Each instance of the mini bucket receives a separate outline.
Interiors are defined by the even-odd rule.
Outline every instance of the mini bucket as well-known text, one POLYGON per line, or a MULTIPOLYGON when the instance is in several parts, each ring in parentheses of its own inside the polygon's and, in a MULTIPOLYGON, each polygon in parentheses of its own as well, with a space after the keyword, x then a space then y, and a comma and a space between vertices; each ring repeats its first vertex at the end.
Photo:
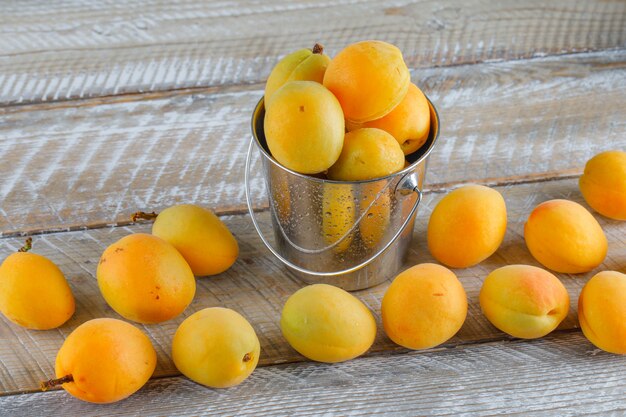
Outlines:
POLYGON ((253 224, 266 247, 299 278, 307 283, 327 283, 351 291, 371 287, 395 276, 402 267, 412 240, 414 221, 421 198, 428 157, 436 143, 439 133, 439 119, 435 108, 429 100, 431 123, 429 137, 421 148, 406 157, 410 164, 402 170, 386 177, 363 181, 334 181, 298 173, 283 166, 272 157, 266 142, 263 126, 265 111, 263 98, 255 108, 252 118, 252 138, 246 159, 245 176, 246 200, 253 224), (274 245, 270 242, 261 229, 252 206, 250 186, 250 171, 252 155, 255 148, 260 154, 274 236, 274 245))

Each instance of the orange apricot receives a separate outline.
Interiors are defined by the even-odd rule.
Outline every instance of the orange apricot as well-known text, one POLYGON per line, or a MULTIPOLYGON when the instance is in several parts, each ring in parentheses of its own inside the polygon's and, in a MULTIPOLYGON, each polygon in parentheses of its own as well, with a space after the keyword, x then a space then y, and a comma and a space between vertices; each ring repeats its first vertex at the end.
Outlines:
POLYGON ((338 159, 329 169, 327 174, 329 179, 343 181, 355 181, 372 179, 386 176, 403 169, 405 161, 403 152, 395 139, 388 133, 380 129, 370 128, 362 128, 345 134, 343 147, 338 159))
POLYGON ((76 328, 66 339, 57 354, 55 368, 56 379, 41 383, 43 390, 59 385, 76 398, 93 403, 110 403, 124 399, 140 389, 148 380, 153 373, 156 366, 156 353, 149 339, 142 331, 130 324, 120 320, 109 318, 98 318, 86 322, 76 328))
POLYGON ((191 269, 181 254, 170 244, 159 237, 147 234, 137 233, 126 236, 109 246, 102 255, 97 270, 97 279, 100 290, 107 303, 119 314, 127 319, 142 323, 157 323, 168 320, 181 314, 194 298, 196 286, 195 279, 191 269))
POLYGON ((491 188, 479 185, 467 185, 454 190, 440 200, 431 214, 428 226, 427 238, 429 250, 435 259, 449 267, 458 268, 464 268, 478 264, 490 256, 498 249, 505 235, 507 223, 507 217, 505 201, 499 192, 491 188))
POLYGON ((426 141, 428 137, 430 128, 430 110, 428 102, 424 94, 415 84, 410 83, 408 92, 405 97, 392 111, 382 118, 359 124, 346 123, 348 130, 352 130, 363 127, 378 128, 384 130, 392 135, 399 143, 405 155, 411 154, 421 147, 426 141))
POLYGON ((589 271, 601 264, 606 255, 608 247, 607 240, 601 227, 595 218, 581 205, 572 201, 560 199, 556 199, 541 203, 532 211, 524 227, 524 235, 527 247, 535 259, 546 267, 556 272, 576 274, 589 271))
POLYGON ((381 308, 384 330, 391 340, 400 345, 410 349, 425 349, 437 346, 454 336, 464 323, 467 313, 467 298, 464 288, 453 272, 440 265, 427 263, 414 266, 404 271, 397 276, 387 290, 383 298, 381 308))
POLYGON ((626 220, 626 152, 622 151, 606 151, 598 154, 588 161, 583 174, 580 178, 579 183, 580 189, 587 203, 597 212, 607 217, 618 220, 626 220))
POLYGON ((323 83, 338 99, 347 120, 353 123, 362 123, 383 117, 390 112, 403 100, 409 88, 410 80, 410 75, 400 50, 387 42, 369 40, 351 44, 338 53, 329 64, 324 75, 323 83))
POLYGON ((497 269, 491 272, 484 281, 479 296, 480 306, 487 319, 496 327, 512 336, 529 339, 542 337, 554 330, 566 318, 569 308, 569 294, 559 279, 549 272, 537 267, 526 265, 509 265, 497 269))
POLYGON ((604 271, 597 274, 589 280, 583 288, 579 297, 578 310, 578 316, 582 331, 589 341, 599 348, 608 352, 619 354, 626 354, 626 274, 614 271, 604 271))

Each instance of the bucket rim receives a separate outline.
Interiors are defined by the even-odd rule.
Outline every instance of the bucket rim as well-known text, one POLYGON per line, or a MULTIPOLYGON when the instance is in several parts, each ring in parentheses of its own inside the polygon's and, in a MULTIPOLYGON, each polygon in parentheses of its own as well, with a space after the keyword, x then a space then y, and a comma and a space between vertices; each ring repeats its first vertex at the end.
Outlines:
POLYGON ((429 134, 426 143, 430 143, 428 147, 417 160, 401 170, 385 176, 366 180, 348 181, 335 180, 320 178, 307 174, 303 174, 288 168, 278 162, 264 147, 261 143, 257 131, 257 121, 261 114, 265 110, 264 101, 264 96, 261 97, 254 110, 251 120, 251 129, 255 145, 261 151, 263 156, 278 168, 303 179, 319 183, 340 184, 364 184, 393 179, 398 176, 403 176, 413 171, 418 166, 426 160, 438 142, 440 121, 438 111, 428 96, 424 94, 427 100, 429 107, 431 120, 431 124, 429 134))

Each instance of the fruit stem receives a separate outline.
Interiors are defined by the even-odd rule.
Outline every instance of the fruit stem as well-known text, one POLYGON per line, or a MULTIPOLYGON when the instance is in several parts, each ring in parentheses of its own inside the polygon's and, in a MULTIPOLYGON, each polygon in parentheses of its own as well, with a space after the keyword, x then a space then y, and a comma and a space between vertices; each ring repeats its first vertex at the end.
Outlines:
POLYGON ((140 211, 131 215, 131 222, 135 222, 140 219, 142 220, 146 220, 150 221, 155 219, 159 215, 158 214, 154 212, 148 213, 141 211, 140 211))
POLYGON ((30 237, 28 237, 25 242, 24 246, 22 246, 19 250, 18 248, 18 252, 27 252, 32 249, 32 238, 30 237))
POLYGON ((250 354, 251 353, 246 353, 243 358, 243 362, 247 362, 251 360, 252 358, 250 354))
POLYGON ((324 47, 323 46, 323 45, 316 43, 312 49, 313 54, 323 54, 324 47))
POLYGON ((41 390, 43 391, 47 391, 47 390, 56 386, 61 385, 65 383, 73 382, 73 375, 72 377, 71 373, 60 378, 48 380, 49 381, 42 381, 40 385, 41 390))

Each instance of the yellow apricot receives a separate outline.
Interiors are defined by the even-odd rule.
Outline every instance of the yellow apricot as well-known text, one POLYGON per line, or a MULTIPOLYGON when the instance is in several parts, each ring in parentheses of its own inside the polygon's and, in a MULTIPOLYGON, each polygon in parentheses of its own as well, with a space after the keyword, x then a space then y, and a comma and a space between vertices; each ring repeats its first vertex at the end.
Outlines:
POLYGON ((445 342, 457 333, 464 323, 467 313, 467 300, 464 288, 453 272, 440 265, 427 263, 414 266, 404 271, 397 276, 387 290, 383 298, 381 307, 383 326, 388 337, 397 344, 410 349, 425 349, 433 347, 445 342))
POLYGON ((578 316, 582 331, 589 341, 599 348, 608 352, 619 354, 626 354, 626 274, 614 271, 604 271, 597 274, 588 281, 580 293, 578 305, 578 316))
POLYGON ((554 330, 567 316, 569 308, 569 296, 566 289, 558 278, 549 272, 537 267, 526 265, 511 265, 492 270, 483 283, 479 297, 481 309, 489 321, 497 328, 512 336, 529 339, 542 337, 554 330))
POLYGON ((410 82, 410 74, 399 49, 389 43, 378 41, 369 40, 351 44, 338 53, 330 62, 324 76, 323 83, 338 99, 344 112, 346 119, 353 123, 361 123, 381 118, 393 110, 403 99, 407 93, 410 82))
POLYGON ((338 158, 342 148, 345 129, 344 117, 339 103, 332 93, 320 84, 312 81, 290 81, 277 90, 272 97, 272 104, 266 111, 264 122, 264 129, 268 147, 273 157, 281 164, 288 168, 303 174, 313 174, 321 172, 329 168, 338 158))
POLYGON ((101 256, 97 271, 97 279, 100 290, 107 303, 119 314, 127 319, 142 323, 157 323, 168 320, 181 314, 194 298, 196 285, 194 275, 182 255, 170 244, 158 237, 152 235, 137 233, 122 238, 108 247, 101 256))
POLYGON ((345 133, 343 148, 338 159, 330 168, 327 174, 329 179, 343 181, 355 181, 373 179, 389 175, 403 169, 405 161, 403 152, 395 139, 388 133, 382 130, 373 128, 364 128, 345 133))
POLYGON ((475 265, 492 255, 499 247, 505 235, 507 223, 506 205, 502 195, 497 191, 491 188, 479 185, 468 185, 454 190, 442 198, 437 204, 430 217, 427 237, 429 249, 434 258, 447 266, 455 268, 464 268, 475 265))
POLYGON ((0 311, 12 322, 28 329, 41 330, 53 329, 62 325, 72 316, 75 310, 75 301, 71 290, 63 274, 55 264, 45 257, 34 253, 24 252, 17 252, 8 256, 0 266, 0 311))
POLYGON ((601 264, 606 255, 608 247, 607 240, 601 227, 594 217, 581 205, 572 201, 560 199, 556 199, 541 203, 532 211, 524 227, 524 235, 527 247, 535 259, 546 267, 557 272, 575 274, 589 271, 601 264))
POLYGON ((428 137, 430 128, 430 110, 428 102, 424 94, 415 84, 411 83, 407 93, 403 100, 389 113, 382 118, 359 124, 345 123, 349 131, 365 127, 382 129, 389 133, 398 141, 404 154, 408 155, 414 152, 422 146, 426 141, 428 137))
POLYGON ((217 307, 202 309, 186 318, 177 329, 172 342, 172 358, 178 370, 193 381, 214 388, 225 388, 237 385, 244 381, 256 368, 260 354, 260 343, 254 330, 247 320, 238 313, 230 309, 217 307))
POLYGON ((369 309, 359 300, 349 293, 337 287, 325 284, 314 284, 300 289, 289 297, 283 309, 280 322, 282 333, 290 345, 297 351, 304 356, 315 361, 332 363, 345 361, 359 356, 367 351, 373 343, 376 335, 376 324, 373 316, 369 309))
POLYGON ((55 372, 58 379, 42 383, 44 389, 63 382, 62 387, 73 396, 82 400, 94 403, 110 403, 124 399, 139 390, 148 380, 153 373, 156 366, 156 353, 148 337, 141 331, 132 325, 120 320, 109 318, 99 318, 85 322, 74 330, 67 338, 58 352, 56 359, 55 372))
POLYGON ((389 187, 385 188, 386 184, 379 182, 369 184, 365 184, 363 188, 363 195, 360 203, 361 211, 368 211, 359 223, 359 229, 363 243, 369 248, 374 248, 379 244, 389 226, 390 220, 391 200, 389 187))
POLYGON ((622 151, 606 151, 598 154, 589 160, 586 165, 584 172, 579 181, 580 189, 587 203, 595 210, 599 213, 607 217, 618 220, 626 220, 626 152, 622 151))
POLYGON ((264 96, 266 107, 269 106, 272 96, 281 86, 290 81, 314 81, 321 84, 327 67, 330 61, 329 56, 323 54, 323 46, 316 43, 313 49, 302 49, 294 52, 286 56, 277 63, 267 79, 264 96))
POLYGON ((351 233, 346 237, 340 241, 350 230, 353 227, 355 219, 355 207, 353 199, 353 194, 350 185, 326 183, 323 189, 322 212, 322 228, 324 240, 329 246, 338 242, 333 249, 335 253, 343 253, 349 248, 353 240, 355 234, 351 233))
POLYGON ((166 241, 176 248, 188 263, 194 275, 203 276, 219 274, 231 267, 238 257, 239 250, 237 242, 228 228, 212 211, 195 205, 184 204, 170 207, 159 213, 152 227, 152 234, 166 241))

